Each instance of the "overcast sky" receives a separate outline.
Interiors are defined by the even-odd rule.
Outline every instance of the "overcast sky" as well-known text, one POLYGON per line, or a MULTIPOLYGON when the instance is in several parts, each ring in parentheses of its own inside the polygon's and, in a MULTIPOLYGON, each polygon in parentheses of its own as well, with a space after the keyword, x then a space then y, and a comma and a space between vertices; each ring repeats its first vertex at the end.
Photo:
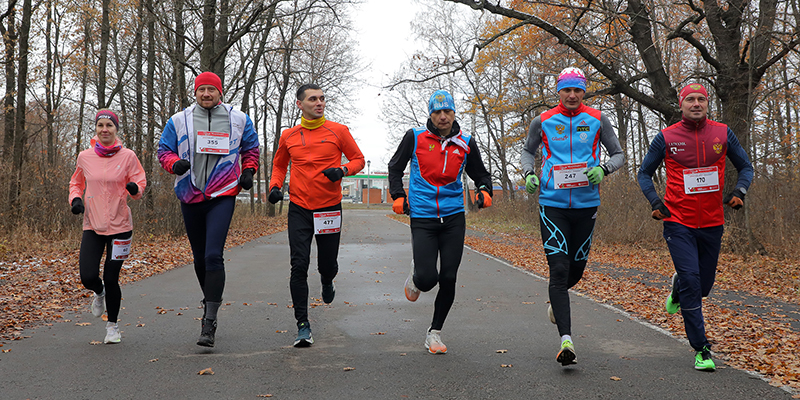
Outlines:
POLYGON ((358 30, 359 50, 364 64, 371 64, 371 68, 364 73, 364 78, 367 82, 357 95, 356 106, 361 112, 350 120, 349 127, 366 159, 371 161, 370 172, 386 172, 386 165, 395 149, 387 149, 388 135, 400 135, 405 132, 387 132, 387 127, 381 120, 380 102, 382 98, 379 94, 387 91, 382 87, 387 85, 397 69, 414 51, 414 44, 408 40, 411 35, 410 25, 418 9, 418 5, 411 1, 366 0, 353 15, 353 25, 358 30))

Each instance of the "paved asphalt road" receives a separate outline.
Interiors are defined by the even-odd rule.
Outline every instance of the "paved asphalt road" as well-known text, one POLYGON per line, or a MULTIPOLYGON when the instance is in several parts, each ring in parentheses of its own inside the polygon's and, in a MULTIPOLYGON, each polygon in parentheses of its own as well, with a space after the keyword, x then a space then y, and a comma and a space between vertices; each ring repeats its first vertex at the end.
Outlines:
MULTIPOLYGON (((269 396, 278 399, 788 399, 792 395, 740 370, 721 365, 716 373, 695 372, 689 346, 595 302, 573 294, 573 332, 579 364, 564 369, 555 360, 559 339, 555 327, 547 320, 547 286, 544 280, 467 249, 464 253, 456 299, 442 334, 450 352, 445 355, 428 355, 423 344, 432 313, 434 292, 424 293, 415 304, 405 300, 402 287, 410 267, 410 228, 385 217, 386 210, 346 210, 340 257, 336 300, 329 306, 320 304, 309 312, 316 344, 303 350, 291 347, 296 331, 288 286, 289 256, 286 232, 264 237, 226 252, 227 283, 214 349, 194 345, 200 330, 198 303, 202 297, 191 267, 185 267, 124 287, 121 345, 91 345, 104 337, 104 323, 87 311, 66 317, 72 320, 25 332, 32 337, 5 345, 0 356, 0 399, 255 399, 269 396), (197 375, 205 368, 212 368, 214 375, 197 375)), ((319 297, 319 275, 314 271, 309 278, 312 296, 319 297)))

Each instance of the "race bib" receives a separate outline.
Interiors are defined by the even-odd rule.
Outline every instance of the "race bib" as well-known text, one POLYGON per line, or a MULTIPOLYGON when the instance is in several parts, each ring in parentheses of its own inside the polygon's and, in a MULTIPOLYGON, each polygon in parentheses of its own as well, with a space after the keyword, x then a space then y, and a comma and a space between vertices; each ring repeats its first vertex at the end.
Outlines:
POLYGON ((693 194, 720 191, 718 169, 715 165, 714 167, 710 167, 690 169, 683 169, 683 177, 685 194, 693 194))
POLYGON ((208 154, 227 155, 229 152, 230 134, 226 133, 206 131, 197 131, 197 153, 208 154))
POLYGON ((313 214, 315 234, 328 234, 341 232, 341 211, 330 211, 328 212, 317 212, 313 214))
POLYGON ((112 243, 112 253, 111 260, 124 260, 128 258, 130 253, 132 238, 133 237, 125 239, 114 239, 112 243))
POLYGON ((555 189, 571 189, 580 187, 589 186, 588 176, 584 173, 587 167, 587 162, 581 162, 579 163, 563 164, 555 165, 553 168, 553 173, 555 189))

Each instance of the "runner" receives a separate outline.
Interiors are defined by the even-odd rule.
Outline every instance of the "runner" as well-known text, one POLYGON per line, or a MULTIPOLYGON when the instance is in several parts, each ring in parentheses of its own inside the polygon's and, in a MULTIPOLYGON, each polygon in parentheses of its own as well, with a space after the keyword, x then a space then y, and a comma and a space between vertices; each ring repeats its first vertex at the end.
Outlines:
POLYGON ((753 177, 753 169, 747 154, 728 125, 707 119, 708 105, 708 94, 704 86, 694 83, 683 88, 678 98, 683 120, 659 132, 653 140, 638 172, 639 185, 652 207, 652 218, 663 221, 663 234, 670 252, 676 272, 672 278, 672 290, 665 303, 666 310, 670 315, 681 311, 688 340, 695 351, 695 370, 714 371, 716 367, 711 355, 711 345, 706 337, 702 309, 702 298, 708 296, 714 283, 723 232, 724 216, 723 203, 736 210, 740 209, 753 177), (726 155, 738 171, 738 181, 733 189, 723 200, 726 155), (664 202, 660 199, 651 178, 663 160, 665 164, 667 180, 664 202))
POLYGON ((201 334, 196 345, 211 347, 215 346, 215 335, 218 322, 217 313, 221 304, 225 281, 223 250, 235 206, 235 198, 241 189, 249 190, 253 183, 253 177, 259 164, 259 141, 252 122, 246 114, 221 101, 223 92, 220 78, 212 72, 204 72, 196 77, 194 88, 197 103, 172 116, 163 130, 158 149, 158 157, 163 169, 176 175, 174 190, 181 203, 181 209, 194 260, 194 270, 204 296, 203 300, 204 310, 201 322, 201 334))
POLYGON ((144 171, 135 153, 124 147, 117 137, 119 123, 117 115, 109 109, 102 109, 97 112, 95 119, 96 136, 90 141, 90 148, 79 153, 75 170, 70 181, 69 200, 72 214, 83 214, 83 230, 79 258, 80 277, 84 287, 94 292, 91 310, 94 317, 101 317, 107 308, 108 314, 104 343, 117 343, 121 341, 118 319, 122 296, 119 277, 123 263, 130 253, 132 237, 132 215, 126 201, 129 195, 134 199, 140 199, 147 185, 144 171), (102 280, 100 276, 100 263, 104 250, 106 254, 102 280))
POLYGON ((324 119, 326 100, 322 89, 314 84, 306 84, 299 87, 296 94, 296 105, 301 111, 301 124, 283 131, 274 157, 269 199, 272 205, 283 199, 282 189, 289 162, 292 163, 289 185, 290 201, 288 212, 288 232, 291 263, 290 289, 298 331, 294 347, 308 347, 314 343, 308 316, 308 300, 309 296, 308 273, 312 238, 316 238, 318 253, 318 269, 321 279, 321 297, 325 303, 331 303, 335 296, 335 286, 333 280, 338 272, 338 254, 342 222, 341 191, 341 177, 357 174, 365 165, 364 157, 346 126, 324 119), (341 166, 342 153, 350 161, 341 166))
POLYGON ((597 209, 600 204, 599 185, 604 177, 620 168, 624 161, 623 153, 613 128, 605 114, 582 103, 586 88, 585 74, 578 68, 571 67, 562 70, 557 79, 558 105, 538 116, 531 123, 521 157, 521 165, 524 172, 527 193, 534 194, 539 189, 539 212, 541 233, 550 272, 549 291, 550 305, 548 312, 550 321, 557 325, 562 344, 555 360, 564 366, 576 363, 576 355, 571 332, 571 318, 569 290, 580 281, 588 260, 597 213, 597 209), (541 145, 543 158, 541 185, 534 169, 534 155, 541 145), (601 164, 600 142, 611 156, 607 162, 601 164))
POLYGON ((493 192, 491 178, 482 161, 476 142, 470 134, 463 133, 455 119, 455 104, 451 94, 443 90, 437 90, 430 98, 428 108, 430 116, 425 126, 411 129, 406 132, 388 166, 388 177, 391 195, 394 200, 393 209, 396 214, 410 214, 413 259, 411 271, 405 283, 405 295, 409 301, 416 301, 421 292, 428 292, 438 284, 439 288, 434 304, 433 320, 426 334, 425 346, 431 354, 444 354, 448 349, 441 339, 441 331, 455 297, 457 272, 462 258, 466 226, 465 222, 464 193, 461 177, 464 171, 474 181, 477 188, 475 201, 479 208, 491 206, 493 192), (403 187, 403 174, 411 160, 408 197, 403 187), (437 272, 437 258, 440 266, 437 272))

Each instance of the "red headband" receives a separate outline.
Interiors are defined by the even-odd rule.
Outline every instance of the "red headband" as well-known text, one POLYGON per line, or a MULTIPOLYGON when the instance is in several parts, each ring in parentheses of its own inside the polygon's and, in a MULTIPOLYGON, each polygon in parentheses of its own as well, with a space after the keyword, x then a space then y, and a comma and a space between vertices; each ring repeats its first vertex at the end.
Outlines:
POLYGON ((95 119, 95 125, 100 119, 105 118, 110 119, 117 129, 119 129, 119 121, 117 115, 112 111, 108 109, 102 109, 97 112, 95 119))
POLYGON ((679 107, 681 107, 682 103, 686 96, 692 93, 698 93, 703 94, 707 99, 708 95, 706 88, 702 85, 698 83, 693 83, 686 86, 680 91, 679 98, 679 107))

